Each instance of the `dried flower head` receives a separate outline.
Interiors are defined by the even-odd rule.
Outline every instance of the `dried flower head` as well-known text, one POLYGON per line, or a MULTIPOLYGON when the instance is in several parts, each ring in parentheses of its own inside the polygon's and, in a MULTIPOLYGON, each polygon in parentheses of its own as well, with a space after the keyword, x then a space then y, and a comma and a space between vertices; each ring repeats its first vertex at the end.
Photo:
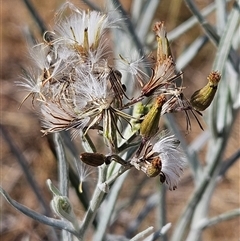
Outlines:
POLYGON ((190 112, 193 116, 197 122, 200 128, 203 130, 203 128, 201 123, 199 120, 197 115, 198 115, 202 116, 201 112, 198 111, 194 109, 190 102, 188 100, 184 95, 183 91, 184 87, 179 87, 175 86, 174 88, 168 88, 165 94, 168 98, 168 99, 163 106, 161 115, 164 115, 165 113, 184 112, 186 119, 186 131, 191 130, 191 121, 189 113, 190 112))
MULTIPOLYGON (((179 87, 176 82, 177 78, 182 77, 182 73, 177 71, 171 52, 164 22, 157 22, 153 30, 156 36, 157 46, 156 58, 152 58, 153 62, 147 62, 145 56, 141 56, 135 51, 129 50, 130 54, 126 57, 117 52, 119 58, 114 59, 110 47, 108 29, 115 27, 119 19, 110 18, 109 14, 92 11, 83 11, 78 9, 70 3, 66 3, 56 17, 55 25, 52 31, 47 31, 43 37, 43 42, 33 47, 30 51, 30 55, 34 61, 33 67, 24 77, 25 83, 18 83, 28 89, 29 93, 25 98, 32 97, 33 104, 37 103, 41 117, 44 134, 72 129, 73 136, 85 134, 91 129, 97 130, 110 150, 107 156, 100 153, 81 153, 82 163, 95 167, 114 161, 126 167, 134 166, 145 173, 149 177, 160 176, 160 183, 166 183, 171 191, 176 189, 185 164, 185 158, 181 151, 178 140, 172 135, 159 133, 159 124, 160 118, 164 113, 184 112, 186 116, 187 128, 191 127, 189 112, 193 114, 201 127, 202 127, 195 113, 199 113, 210 104, 215 93, 220 76, 217 72, 211 73, 208 78, 209 82, 207 86, 194 93, 190 102, 183 94, 184 87, 179 87), (122 84, 124 71, 131 74, 133 78, 139 82, 141 90, 137 97, 132 97, 137 93, 128 89, 126 82, 122 84), (129 161, 124 161, 117 155, 130 146, 137 144, 132 141, 141 138, 141 142, 134 157, 129 161), (130 138, 123 144, 123 132, 128 124, 132 127, 133 139, 130 138), (149 109, 145 104, 148 97, 155 100, 149 109), (151 67, 152 71, 151 77, 146 71, 145 67, 151 67), (62 13, 70 9, 70 15, 62 13), (133 112, 127 109, 133 106, 133 112), (119 63, 113 61, 118 61, 123 68, 119 68, 119 63)), ((81 190, 83 180, 79 183, 81 190)))
POLYGON ((167 40, 167 35, 164 23, 163 21, 159 22, 156 22, 154 26, 153 31, 154 31, 156 35, 156 39, 158 44, 157 53, 157 62, 160 64, 162 64, 164 60, 165 60, 170 56, 172 56, 168 39, 167 40))
POLYGON ((177 188, 178 182, 180 178, 183 173, 183 170, 186 165, 186 160, 179 145, 181 143, 173 136, 175 135, 170 135, 165 132, 160 133, 160 138, 156 136, 150 139, 143 147, 140 153, 139 153, 129 162, 139 170, 143 171, 149 177, 160 176, 160 181, 167 184, 170 190, 174 190, 177 188))
POLYGON ((172 82, 178 78, 181 74, 176 74, 175 64, 171 56, 167 57, 163 62, 157 62, 151 76, 150 80, 146 83, 142 89, 142 95, 146 96, 150 96, 154 94, 160 95, 159 94, 165 91, 168 86, 171 86, 172 82))
POLYGON ((109 47, 107 35, 106 34, 108 29, 113 27, 118 20, 110 19, 108 14, 104 14, 94 11, 82 11, 69 4, 62 9, 64 11, 69 5, 72 15, 62 18, 64 14, 59 14, 55 25, 54 31, 46 32, 43 37, 43 43, 39 44, 31 49, 30 54, 34 62, 34 67, 32 72, 24 77, 25 83, 20 84, 28 89, 30 92, 25 99, 32 95, 33 101, 39 104, 41 118, 44 130, 44 134, 66 130, 73 130, 75 135, 84 130, 85 132, 92 128, 103 130, 104 141, 114 150, 117 144, 117 136, 122 136, 119 124, 120 118, 129 122, 132 117, 121 110, 124 98, 128 98, 125 92, 125 88, 121 82, 122 73, 110 66, 109 61, 112 57, 110 53, 107 49, 109 47))
MULTIPOLYGON (((90 61, 93 64, 98 63, 101 59, 105 59, 109 53, 108 43, 105 36, 108 29, 116 27, 116 23, 120 20, 116 18, 112 19, 111 20, 108 14, 103 14, 99 12, 95 11, 82 11, 78 9, 71 8, 75 11, 69 16, 63 19, 62 14, 58 15, 54 32, 55 36, 54 45, 56 49, 62 48, 61 52, 65 53, 66 57, 70 55, 74 57, 79 59, 79 61, 88 62, 90 61)), ((66 5, 65 8, 70 7, 66 5)))

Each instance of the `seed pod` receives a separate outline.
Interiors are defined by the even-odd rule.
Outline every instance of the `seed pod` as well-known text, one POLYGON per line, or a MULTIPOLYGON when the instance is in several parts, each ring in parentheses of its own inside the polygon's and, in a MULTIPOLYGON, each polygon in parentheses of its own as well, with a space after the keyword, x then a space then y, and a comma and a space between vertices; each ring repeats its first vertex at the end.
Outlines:
POLYGON ((140 133, 144 139, 148 139, 155 135, 157 133, 158 129, 159 122, 161 114, 162 107, 163 105, 166 101, 166 97, 162 94, 163 95, 158 96, 155 103, 153 105, 148 113, 145 117, 143 121, 140 126, 140 133))
POLYGON ((155 157, 148 166, 146 170, 146 175, 149 177, 155 177, 160 174, 162 168, 162 164, 160 158, 161 157, 155 157))
POLYGON ((102 165, 107 160, 105 155, 98 153, 89 153, 85 152, 80 155, 81 160, 86 164, 96 167, 102 165))
POLYGON ((221 78, 220 72, 214 71, 210 73, 208 77, 207 76, 208 81, 207 85, 193 93, 193 94, 191 97, 190 102, 194 109, 198 111, 204 111, 211 103, 216 93, 218 84, 221 78))

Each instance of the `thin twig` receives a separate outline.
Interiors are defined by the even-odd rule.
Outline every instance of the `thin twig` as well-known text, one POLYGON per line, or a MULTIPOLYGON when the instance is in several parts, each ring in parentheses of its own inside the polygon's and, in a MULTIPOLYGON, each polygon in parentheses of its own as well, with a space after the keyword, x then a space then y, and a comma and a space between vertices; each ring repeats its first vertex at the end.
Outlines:
POLYGON ((151 235, 145 239, 143 240, 146 241, 154 241, 159 240, 160 236, 163 240, 164 236, 166 237, 167 230, 168 231, 171 227, 171 223, 168 223, 165 225, 159 230, 155 232, 151 235))
POLYGON ((63 145, 61 140, 60 139, 60 134, 58 133, 54 133, 54 140, 56 152, 57 157, 58 161, 59 179, 59 189, 62 195, 64 196, 68 196, 68 167, 66 159, 63 145))
MULTIPOLYGON (((194 15, 195 15, 202 27, 210 39, 215 44, 213 45, 218 46, 220 39, 220 38, 215 29, 208 23, 192 0, 185 0, 187 6, 193 14, 194 15)), ((233 65, 233 67, 236 69, 234 70, 238 70, 238 61, 236 61, 236 59, 239 60, 239 58, 236 52, 231 48, 230 52, 229 53, 230 60, 233 65)), ((235 3, 233 6, 233 9, 236 9, 236 12, 237 10, 239 15, 239 9, 238 11, 237 7, 235 3)))
POLYGON ((177 59, 176 64, 177 69, 179 70, 183 70, 192 60, 199 52, 205 45, 208 41, 208 38, 205 36, 200 36, 190 45, 188 47, 177 59))
POLYGON ((96 241, 100 241, 105 239, 106 231, 108 227, 110 220, 114 212, 114 208, 121 188, 126 178, 127 172, 126 172, 118 178, 114 184, 113 183, 112 189, 108 196, 108 199, 105 199, 104 205, 102 212, 103 215, 100 215, 99 218, 99 223, 98 228, 94 236, 94 240, 96 241))
POLYGON ((217 224, 221 222, 229 220, 237 217, 240 216, 240 210, 239 208, 237 209, 233 209, 235 210, 228 211, 217 216, 203 221, 202 223, 201 221, 201 229, 205 229, 217 224))
POLYGON ((143 231, 139 233, 129 240, 131 241, 135 241, 142 240, 142 238, 143 238, 153 231, 153 227, 151 227, 153 226, 149 227, 143 231))
POLYGON ((93 221, 96 215, 97 211, 101 204, 106 194, 103 189, 100 189, 100 185, 102 185, 106 177, 106 172, 108 167, 106 165, 102 165, 99 169, 98 184, 95 189, 94 193, 83 221, 80 227, 80 231, 79 232, 81 236, 80 235, 80 240, 83 240, 84 236, 85 235, 88 228, 93 221))
MULTIPOLYGON (((58 161, 58 165, 59 183, 59 189, 62 195, 64 196, 68 196, 68 166, 67 161, 65 155, 64 148, 61 140, 60 139, 60 134, 58 133, 53 133, 54 137, 53 137, 55 145, 56 153, 58 161)), ((64 241, 67 239, 72 239, 70 235, 64 230, 62 230, 62 240, 64 241)))
POLYGON ((42 223, 56 228, 59 229, 65 230, 71 233, 77 237, 78 235, 78 234, 75 229, 74 229, 70 223, 62 220, 59 220, 42 215, 34 211, 19 203, 14 200, 0 187, 0 192, 4 197, 7 201, 8 203, 21 212, 26 215, 33 219, 38 221, 42 223))
MULTIPOLYGON (((169 41, 172 41, 178 38, 183 34, 185 33, 197 24, 198 22, 197 18, 194 15, 187 20, 181 24, 179 25, 167 34, 169 41)), ((202 9, 201 13, 203 17, 206 17, 216 9, 216 4, 214 3, 210 4, 206 7, 207 8, 202 9)))

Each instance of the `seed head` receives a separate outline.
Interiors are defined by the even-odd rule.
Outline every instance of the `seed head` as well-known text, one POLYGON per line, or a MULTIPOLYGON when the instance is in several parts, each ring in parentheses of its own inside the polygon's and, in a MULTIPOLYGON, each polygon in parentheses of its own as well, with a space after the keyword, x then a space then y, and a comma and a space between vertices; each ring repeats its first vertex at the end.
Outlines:
POLYGON ((149 177, 160 176, 160 181, 167 184, 170 190, 174 190, 177 188, 178 182, 183 172, 183 170, 186 164, 185 156, 183 155, 182 151, 179 146, 180 142, 172 135, 167 134, 165 131, 155 136, 145 143, 140 153, 139 153, 132 159, 130 163, 137 169, 142 171, 149 177))

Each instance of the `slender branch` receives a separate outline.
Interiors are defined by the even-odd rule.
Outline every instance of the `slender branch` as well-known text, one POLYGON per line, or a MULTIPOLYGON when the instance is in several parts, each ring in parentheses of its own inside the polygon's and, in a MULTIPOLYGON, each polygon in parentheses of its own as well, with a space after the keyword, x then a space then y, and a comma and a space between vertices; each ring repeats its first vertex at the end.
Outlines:
MULTIPOLYGON (((166 193, 167 189, 165 185, 160 185, 158 180, 159 191, 158 189, 158 203, 159 203, 157 207, 158 211, 156 214, 156 218, 158 222, 159 227, 161 228, 165 226, 167 222, 167 218, 166 201, 166 193)), ((162 236, 162 240, 165 241, 167 241, 167 237, 164 233, 162 236)))
POLYGON ((203 176, 198 185, 196 189, 191 196, 183 212, 178 221, 177 227, 175 229, 173 235, 171 239, 172 241, 179 240, 177 241, 182 240, 182 236, 183 236, 185 232, 187 227, 191 221, 192 216, 197 205, 201 199, 211 179, 210 178, 213 174, 219 162, 220 159, 221 161, 221 156, 224 149, 225 143, 226 143, 225 138, 220 138, 216 140, 215 139, 215 144, 214 153, 212 153, 212 157, 213 159, 210 163, 206 170, 203 172, 203 176))
POLYGON ((85 151, 88 152, 96 153, 97 151, 95 146, 90 137, 88 133, 86 133, 82 135, 82 144, 85 151))
MULTIPOLYGON (((71 165, 69 165, 69 180, 74 188, 79 199, 83 205, 85 209, 86 210, 87 210, 89 202, 90 202, 89 197, 87 194, 89 194, 89 191, 86 186, 87 182, 83 187, 83 193, 80 193, 79 190, 79 178, 71 165)), ((76 147, 72 141, 71 140, 69 132, 65 131, 60 133, 61 138, 63 141, 64 147, 65 147, 69 150, 72 155, 72 158, 74 158, 78 159, 79 154, 76 147)), ((52 139, 53 135, 48 135, 48 141, 51 149, 56 159, 57 159, 56 150, 55 146, 52 139)), ((96 222, 94 220, 94 226, 96 226, 96 222)))
POLYGON ((63 145, 61 140, 60 139, 60 134, 58 133, 54 133, 54 140, 58 162, 59 178, 59 189, 62 195, 64 196, 68 196, 68 167, 66 159, 63 145))
POLYGON ((208 38, 204 35, 199 37, 190 45, 189 46, 178 58, 176 62, 176 66, 178 70, 181 70, 185 68, 192 60, 205 45, 208 41, 208 38))
POLYGON ((116 179, 125 172, 129 170, 131 167, 132 166, 122 166, 115 174, 111 175, 111 176, 106 182, 105 181, 106 185, 111 186, 111 184, 113 184, 116 179))
MULTIPOLYGON (((210 39, 211 39, 215 46, 218 46, 220 39, 219 35, 218 35, 213 27, 208 23, 192 0, 185 0, 185 2, 187 6, 193 14, 194 15, 195 15, 202 27, 210 39)), ((231 48, 230 52, 229 53, 230 60, 232 63, 235 70, 238 70, 238 64, 235 62, 239 62, 234 60, 239 60, 239 58, 236 52, 231 48)), ((238 4, 234 4, 232 8, 239 12, 236 5, 238 4)))
MULTIPOLYGON (((64 196, 68 196, 68 166, 67 161, 65 155, 63 144, 61 140, 60 139, 60 135, 61 134, 57 133, 52 134, 54 135, 53 139, 55 144, 56 153, 58 161, 58 165, 59 183, 59 189, 62 195, 64 196)), ((71 235, 70 235, 64 230, 62 230, 62 240, 65 241, 66 239, 70 241, 72 240, 71 235)))
POLYGON ((240 216, 240 209, 238 208, 239 209, 235 209, 221 214, 215 217, 205 220, 200 224, 201 228, 201 229, 205 229, 217 224, 221 222, 229 220, 237 217, 240 216))
POLYGON ((139 198, 141 190, 149 179, 148 177, 144 176, 143 176, 138 183, 135 183, 134 187, 135 187, 133 191, 129 196, 128 200, 124 201, 125 202, 120 203, 115 212, 116 213, 115 216, 117 216, 123 209, 133 205, 139 198))
MULTIPOLYGON (((169 41, 172 41, 178 38, 183 34, 185 33, 191 28, 198 23, 196 16, 192 16, 187 20, 186 21, 179 25, 167 34, 169 41)), ((214 3, 210 4, 205 8, 201 11, 202 16, 205 17, 206 17, 216 9, 216 5, 217 4, 214 3)))
POLYGON ((106 177, 106 172, 108 167, 106 165, 102 165, 99 169, 98 184, 95 189, 94 193, 87 211, 85 215, 84 219, 80 227, 80 232, 79 230, 81 240, 83 240, 84 236, 85 235, 88 228, 94 219, 96 215, 97 211, 101 204, 103 199, 104 198, 106 194, 103 189, 100 189, 100 187, 103 183, 106 177))
POLYGON ((189 164, 193 173, 194 180, 197 181, 202 174, 201 173, 200 162, 199 162, 197 154, 195 150, 191 150, 189 149, 185 139, 184 139, 176 122, 175 121, 174 116, 167 114, 165 115, 167 124, 169 127, 173 132, 178 140, 180 141, 182 149, 184 150, 189 164))
POLYGON ((151 226, 149 227, 143 231, 134 236, 131 240, 130 238, 130 241, 136 241, 141 240, 146 236, 150 234, 153 230, 153 227, 151 226))
POLYGON ((165 225, 159 230, 155 232, 149 237, 143 240, 146 241, 154 241, 159 240, 159 237, 163 238, 165 237, 167 232, 171 227, 172 226, 171 223, 168 223, 165 225))
POLYGON ((96 241, 100 241, 105 239, 106 230, 107 230, 110 220, 113 215, 114 211, 114 209, 118 196, 120 190, 123 184, 123 183, 126 178, 127 172, 126 172, 118 178, 112 187, 112 189, 108 196, 108 199, 105 200, 104 207, 107 207, 107 209, 104 208, 103 213, 104 211, 104 215, 101 215, 99 218, 99 223, 97 231, 94 236, 94 240, 96 241))
POLYGON ((71 233, 77 237, 79 235, 69 222, 63 221, 64 220, 59 220, 42 215, 34 211, 19 203, 14 200, 0 187, 0 192, 6 200, 8 203, 21 212, 26 215, 33 219, 38 221, 42 223, 56 228, 59 229, 65 230, 71 233))
MULTIPOLYGON (((143 40, 147 39, 147 34, 150 28, 153 21, 153 19, 155 16, 155 12, 157 11, 159 3, 160 3, 159 0, 154 0, 146 1, 144 5, 143 3, 144 2, 137 0, 139 1, 135 1, 135 4, 142 5, 141 8, 142 8, 141 15, 135 16, 135 19, 133 16, 132 18, 136 23, 136 33, 139 39, 143 39, 143 40)), ((133 6, 132 10, 132 11, 134 10, 133 8, 136 6, 133 6)), ((143 42, 143 43, 144 44, 146 41, 143 42)))

